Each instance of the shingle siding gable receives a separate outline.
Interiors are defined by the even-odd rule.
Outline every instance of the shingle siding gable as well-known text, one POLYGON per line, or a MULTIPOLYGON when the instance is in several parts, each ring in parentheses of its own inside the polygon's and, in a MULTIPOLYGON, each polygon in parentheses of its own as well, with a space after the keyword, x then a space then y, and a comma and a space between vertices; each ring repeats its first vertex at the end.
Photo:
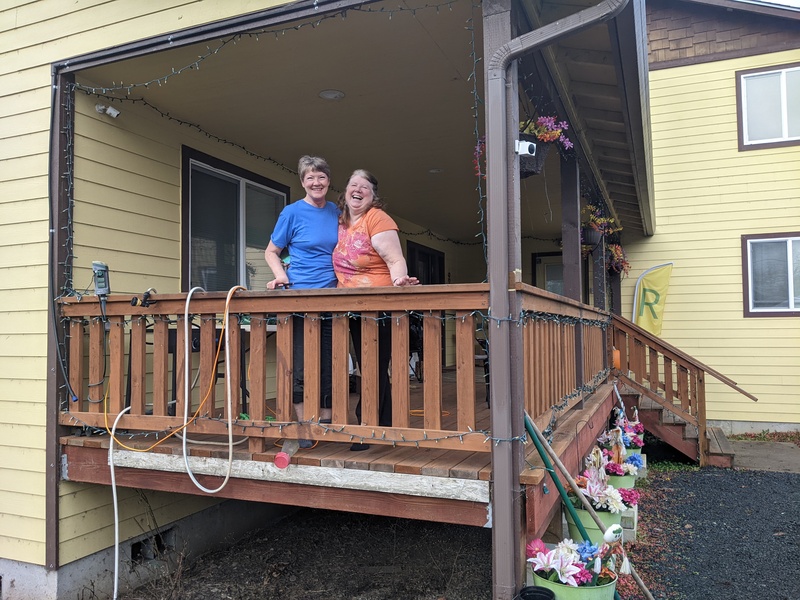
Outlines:
POLYGON ((725 8, 672 0, 649 0, 647 4, 647 24, 649 48, 649 62, 651 70, 732 58, 791 49, 800 47, 799 22, 795 19, 786 19, 744 11, 730 11, 725 8))

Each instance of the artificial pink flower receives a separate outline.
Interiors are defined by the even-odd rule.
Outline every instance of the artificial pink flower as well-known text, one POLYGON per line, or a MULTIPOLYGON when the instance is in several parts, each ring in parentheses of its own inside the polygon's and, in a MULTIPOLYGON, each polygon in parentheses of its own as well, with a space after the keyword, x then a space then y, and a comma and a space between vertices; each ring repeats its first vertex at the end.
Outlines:
POLYGON ((527 544, 526 549, 526 554, 528 558, 533 558, 539 553, 546 553, 547 551, 546 545, 544 543, 541 539, 535 539, 527 544))

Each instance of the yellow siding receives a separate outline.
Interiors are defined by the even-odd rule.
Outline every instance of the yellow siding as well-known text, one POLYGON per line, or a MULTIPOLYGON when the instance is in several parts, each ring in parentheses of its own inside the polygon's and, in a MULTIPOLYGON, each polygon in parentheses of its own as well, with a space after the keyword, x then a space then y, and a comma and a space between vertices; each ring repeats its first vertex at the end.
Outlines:
MULTIPOLYGON (((0 7, 0 187, 0 333, 3 337, 0 353, 0 479, 0 557, 43 565, 45 557, 45 414, 47 366, 49 195, 48 175, 51 86, 51 64, 81 54, 282 4, 274 0, 125 2, 44 0, 33 2, 11 0, 0 7)), ((91 99, 79 94, 76 143, 75 224, 77 261, 73 285, 80 290, 91 282, 90 261, 106 260, 113 269, 111 281, 114 291, 140 292, 151 285, 163 293, 177 291, 180 266, 179 169, 181 142, 249 168, 255 167, 229 149, 223 149, 204 138, 173 128, 140 110, 126 109, 126 117, 111 125, 98 121, 91 99), (143 137, 129 139, 128 125, 135 125, 143 137), (118 145, 122 133, 127 141, 118 145)), ((67 524, 86 511, 103 511, 103 522, 90 531, 66 526, 60 552, 67 562, 111 544, 108 490, 85 495, 81 502, 62 501, 61 516, 67 524)), ((171 498, 157 503, 156 518, 166 523, 204 507, 204 500, 179 501, 171 498)), ((124 517, 129 520, 144 512, 140 505, 124 517)), ((142 532, 126 524, 127 534, 142 532)))
POLYGON ((800 231, 800 168, 800 146, 738 152, 735 71, 800 61, 800 51, 792 51, 650 72, 650 85, 657 227, 656 236, 642 241, 623 240, 634 268, 623 284, 623 314, 630 316, 635 279, 646 268, 668 261, 675 261, 661 334, 667 341, 729 377, 761 400, 755 404, 710 377, 708 388, 708 419, 757 423, 800 423, 800 321, 796 317, 743 319, 741 234, 800 231))
MULTIPOLYGON (((67 484, 62 487, 60 509, 63 515, 60 526, 62 561, 67 563, 80 558, 88 553, 99 551, 112 545, 114 540, 113 508, 111 489, 105 486, 90 486, 67 484)), ((219 500, 213 497, 192 496, 157 492, 139 492, 128 489, 119 489, 118 495, 120 539, 128 539, 150 531, 156 527, 165 527, 175 521, 211 506, 219 500)))

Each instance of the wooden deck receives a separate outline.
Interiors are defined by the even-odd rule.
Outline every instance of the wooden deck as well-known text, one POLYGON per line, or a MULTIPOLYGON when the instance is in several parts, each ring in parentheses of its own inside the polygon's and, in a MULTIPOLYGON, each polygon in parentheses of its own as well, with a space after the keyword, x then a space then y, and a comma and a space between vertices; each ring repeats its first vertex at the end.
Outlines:
MULTIPOLYGON (((236 435, 230 480, 218 497, 483 526, 491 526, 490 493, 491 453, 408 446, 372 445, 367 451, 350 451, 350 443, 318 441, 313 448, 298 450, 287 469, 279 469, 273 464, 282 440, 269 443, 263 452, 250 452, 246 437, 236 435)), ((117 432, 114 455, 116 483, 121 486, 203 495, 186 474, 182 440, 174 437, 157 444, 153 436, 117 432)), ((580 457, 590 448, 609 415, 611 390, 601 388, 582 408, 561 413, 552 442, 565 463, 577 469, 580 457)), ((60 438, 65 458, 64 477, 69 480, 107 485, 111 482, 108 464, 109 435, 71 435, 60 438)), ((526 467, 520 475, 520 490, 527 495, 527 525, 529 536, 542 535, 558 506, 558 496, 532 443, 526 445, 526 467)), ((199 434, 188 432, 187 450, 189 466, 199 482, 207 488, 218 488, 229 468, 227 436, 199 434)), ((455 423, 456 391, 455 371, 445 371, 442 375, 443 410, 442 421, 445 428, 455 423)), ((490 429, 483 368, 479 363, 475 369, 475 406, 477 427, 490 429)), ((423 384, 411 378, 411 423, 422 422, 423 384)), ((543 415, 538 421, 542 429, 546 428, 551 415, 543 415)), ((351 419, 357 397, 350 393, 351 419)), ((267 412, 273 410, 275 401, 267 401, 267 412)))

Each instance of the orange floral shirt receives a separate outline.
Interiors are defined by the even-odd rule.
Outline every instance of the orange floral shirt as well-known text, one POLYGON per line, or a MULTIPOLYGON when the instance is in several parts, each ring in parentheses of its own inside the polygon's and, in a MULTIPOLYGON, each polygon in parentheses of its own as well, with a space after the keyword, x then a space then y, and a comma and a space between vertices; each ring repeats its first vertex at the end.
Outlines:
POLYGON ((333 265, 338 281, 338 287, 366 287, 389 286, 393 284, 388 266, 372 246, 371 239, 374 235, 391 230, 397 231, 398 227, 393 219, 381 209, 372 208, 355 224, 348 227, 340 224, 338 231, 338 242, 333 252, 333 265))

